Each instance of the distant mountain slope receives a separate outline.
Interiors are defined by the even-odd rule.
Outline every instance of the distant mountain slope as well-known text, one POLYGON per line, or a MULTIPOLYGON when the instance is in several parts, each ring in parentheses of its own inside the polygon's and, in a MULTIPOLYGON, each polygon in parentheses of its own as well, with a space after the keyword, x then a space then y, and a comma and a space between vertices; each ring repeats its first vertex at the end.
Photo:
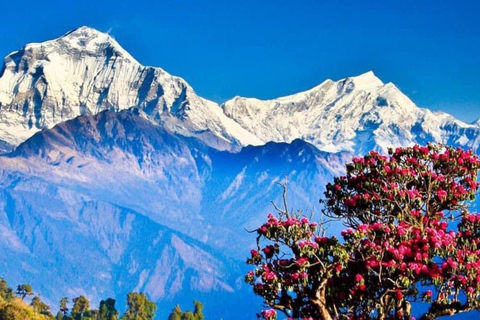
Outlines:
MULTIPOLYGON (((8 179, 2 178, 0 196, 0 223, 2 259, 0 265, 3 275, 11 281, 31 283, 41 297, 56 306, 60 298, 68 295, 71 299, 84 293, 96 306, 101 298, 112 297, 117 299, 120 306, 124 306, 126 293, 134 290, 147 292, 150 298, 159 303, 161 319, 165 318, 176 301, 186 303, 195 297, 202 298, 207 292, 213 297, 233 298, 235 292, 243 300, 235 286, 241 265, 229 262, 220 252, 178 232, 165 227, 132 210, 90 197, 82 192, 44 182, 40 179, 13 173, 8 179)), ((209 303, 212 309, 233 306, 226 303, 216 303, 213 298, 209 303)))
POLYGON ((343 79, 336 82, 328 80, 310 90, 289 96, 270 100, 237 97, 224 103, 222 106, 226 115, 230 117, 263 141, 290 142, 295 139, 302 139, 315 145, 321 150, 332 152, 345 150, 359 154, 375 149, 385 152, 390 147, 411 145, 415 143, 442 142, 457 145, 462 145, 478 149, 480 129, 478 125, 467 124, 458 120, 447 114, 419 108, 392 83, 385 84, 370 71, 359 76, 343 79))
POLYGON ((271 143, 258 147, 247 147, 236 153, 216 150, 204 144, 201 140, 175 135, 145 119, 137 113, 125 110, 121 112, 104 111, 94 116, 82 116, 60 124, 51 129, 39 132, 18 147, 15 151, 0 158, 0 170, 7 172, 23 172, 48 183, 76 190, 96 199, 120 205, 142 213, 155 221, 207 242, 208 226, 218 224, 231 230, 225 233, 243 233, 243 229, 256 214, 265 215, 266 210, 271 210, 270 200, 278 200, 282 190, 275 182, 290 181, 292 196, 301 196, 302 200, 295 204, 302 204, 302 208, 313 208, 318 200, 325 180, 343 171, 343 164, 351 155, 347 153, 332 154, 318 151, 315 147, 300 140, 290 143, 271 143), (252 207, 259 206, 255 202, 263 202, 266 209, 244 214, 252 207), (200 228, 193 228, 188 224, 193 218, 200 228), (232 222, 240 226, 236 231, 232 222), (246 196, 250 201, 243 201, 246 196))
POLYGON ((138 112, 125 110, 120 112, 105 111, 93 116, 82 116, 37 133, 8 155, 0 156, 0 246, 8 258, 1 267, 6 278, 13 282, 30 281, 46 299, 58 300, 60 294, 74 295, 90 291, 92 301, 111 294, 122 300, 125 293, 134 289, 146 291, 161 307, 164 315, 173 305, 173 301, 186 301, 198 298, 205 302, 207 314, 213 315, 220 310, 226 320, 244 314, 246 319, 254 316, 254 295, 243 291, 244 260, 255 240, 244 229, 254 229, 272 208, 270 200, 280 201, 282 190, 276 183, 288 179, 290 204, 294 208, 318 211, 318 201, 326 181, 342 170, 342 164, 349 155, 320 152, 313 146, 300 140, 287 144, 270 143, 259 147, 247 147, 236 153, 216 150, 197 139, 175 135, 146 119, 138 112), (252 309, 245 308, 243 299, 248 299, 252 309), (53 283, 47 279, 60 274, 53 283))
POLYGON ((233 146, 261 143, 256 137, 225 116, 217 104, 197 96, 193 90, 183 79, 171 75, 160 68, 142 66, 109 35, 87 27, 82 27, 68 33, 57 39, 40 43, 32 43, 6 57, 3 68, 0 72, 0 139, 14 147, 41 129, 52 127, 56 124, 84 114, 95 114, 103 110, 120 110, 134 107, 142 110, 150 120, 162 124, 170 130, 188 136, 197 136, 210 145, 220 149, 229 149, 233 146))

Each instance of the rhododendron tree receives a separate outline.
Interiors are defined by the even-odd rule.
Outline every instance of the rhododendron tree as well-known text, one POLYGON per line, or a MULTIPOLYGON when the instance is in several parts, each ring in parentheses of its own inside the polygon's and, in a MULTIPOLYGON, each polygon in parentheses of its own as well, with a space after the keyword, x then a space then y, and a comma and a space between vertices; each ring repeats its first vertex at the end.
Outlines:
POLYGON ((321 201, 326 205, 325 215, 343 218, 347 226, 352 227, 365 223, 404 221, 408 223, 418 223, 418 216, 426 214, 428 219, 430 215, 445 211, 464 211, 466 207, 466 200, 473 200, 477 185, 478 158, 470 151, 445 147, 440 145, 430 145, 421 147, 417 145, 410 148, 398 148, 394 151, 389 149, 389 156, 385 156, 373 151, 364 157, 354 157, 353 162, 346 165, 346 175, 334 179, 334 183, 326 186, 326 199, 321 201))
POLYGON ((480 214, 469 213, 468 206, 478 188, 477 177, 480 161, 471 151, 437 145, 397 148, 387 156, 372 152, 363 157, 356 157, 346 167, 346 174, 325 187, 324 212, 327 216, 342 219, 347 228, 341 234, 341 239, 323 236, 318 225, 300 213, 291 213, 286 208, 268 216, 268 220, 257 229, 257 248, 253 249, 247 263, 256 267, 246 275, 246 280, 270 308, 259 313, 259 317, 270 320, 277 319, 277 314, 282 314, 288 319, 412 319, 414 315, 421 319, 433 319, 443 316, 480 309, 480 214), (418 307, 421 301, 425 304, 415 313, 413 306, 418 307))

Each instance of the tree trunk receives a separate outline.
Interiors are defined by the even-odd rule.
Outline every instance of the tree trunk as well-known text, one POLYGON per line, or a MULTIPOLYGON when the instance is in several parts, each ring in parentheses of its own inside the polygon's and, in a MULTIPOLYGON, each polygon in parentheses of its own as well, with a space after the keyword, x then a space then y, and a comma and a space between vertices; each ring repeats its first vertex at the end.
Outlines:
POLYGON ((474 308, 467 303, 462 305, 460 302, 453 302, 449 304, 443 304, 433 303, 430 308, 428 312, 419 318, 419 320, 432 320, 440 317, 447 316, 452 316, 459 313, 466 312, 473 310, 474 308))
POLYGON ((313 304, 317 306, 317 309, 320 315, 320 319, 318 320, 332 320, 332 317, 327 307, 326 298, 326 284, 328 279, 323 279, 321 283, 320 284, 319 289, 314 292, 314 297, 310 296, 309 299, 313 304))

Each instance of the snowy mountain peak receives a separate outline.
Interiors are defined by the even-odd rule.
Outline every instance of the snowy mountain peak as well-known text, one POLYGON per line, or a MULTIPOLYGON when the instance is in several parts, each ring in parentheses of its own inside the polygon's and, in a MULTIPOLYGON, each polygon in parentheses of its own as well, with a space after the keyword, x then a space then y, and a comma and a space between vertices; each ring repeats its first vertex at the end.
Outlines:
MULTIPOLYGON (((363 90, 368 90, 384 86, 384 84, 371 70, 365 73, 357 76, 341 79, 336 82, 330 79, 324 81, 318 85, 308 90, 297 93, 287 96, 277 98, 269 101, 278 101, 284 103, 296 103, 317 96, 321 96, 325 94, 325 92, 331 89, 335 86, 336 90, 336 94, 339 94, 347 92, 363 90)), ((238 101, 242 99, 242 97, 236 96, 226 103, 233 101, 238 101)))
POLYGON ((71 37, 85 37, 89 38, 98 37, 103 37, 109 33, 104 33, 94 28, 85 25, 69 31, 62 36, 62 38, 71 37))
POLYGON ((54 41, 62 43, 69 46, 70 48, 85 52, 104 54, 105 48, 114 49, 115 52, 132 61, 137 62, 134 58, 116 42, 116 40, 108 34, 86 26, 82 26, 67 33, 54 41))
POLYGON ((4 144, 16 146, 43 128, 50 128, 57 124, 84 114, 96 114, 104 110, 140 109, 150 120, 172 131, 183 135, 199 137, 211 146, 221 149, 230 149, 241 145, 260 144, 260 140, 224 115, 218 104, 197 96, 192 88, 181 78, 170 75, 160 68, 142 66, 109 35, 94 29, 84 26, 71 31, 56 39, 40 43, 32 43, 6 57, 4 66, 0 74, 0 150, 4 144))
POLYGON ((69 31, 62 36, 60 38, 68 40, 76 39, 85 40, 97 39, 99 40, 103 39, 103 41, 108 41, 109 36, 108 33, 105 33, 93 28, 86 26, 82 26, 75 29, 69 31))
POLYGON ((372 72, 374 71, 369 71, 367 72, 353 77, 349 77, 343 80, 343 81, 353 83, 355 87, 355 89, 361 90, 365 90, 383 86, 385 84, 372 72))
POLYGON ((413 145, 414 143, 439 142, 464 145, 473 148, 478 148, 480 128, 465 124, 446 114, 437 115, 426 109, 419 108, 392 83, 385 84, 370 71, 358 76, 341 79, 337 81, 327 80, 312 89, 292 95, 270 100, 262 100, 237 97, 222 104, 225 114, 237 122, 244 128, 258 136, 263 141, 290 142, 298 138, 311 143, 321 150, 329 152, 349 151, 360 155, 373 149, 386 152, 389 147, 413 145))
MULTIPOLYGON (((120 56, 133 62, 138 63, 132 56, 117 43, 115 39, 108 34, 87 26, 83 26, 70 31, 58 38, 40 43, 31 43, 26 45, 20 52, 33 51, 38 55, 63 54, 103 56, 111 56, 113 55, 120 56)), ((12 53, 18 55, 19 51, 12 53)))

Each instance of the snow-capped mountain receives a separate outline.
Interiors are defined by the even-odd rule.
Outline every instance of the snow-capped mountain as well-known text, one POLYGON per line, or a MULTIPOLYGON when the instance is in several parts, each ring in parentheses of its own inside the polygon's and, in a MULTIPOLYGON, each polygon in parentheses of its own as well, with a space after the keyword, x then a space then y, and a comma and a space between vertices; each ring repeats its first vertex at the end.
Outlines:
POLYGON ((40 43, 32 43, 6 57, 0 76, 0 141, 15 147, 43 128, 50 128, 59 123, 83 114, 96 114, 104 109, 118 110, 138 108, 152 121, 159 123, 170 130, 188 136, 197 136, 210 145, 220 149, 227 149, 235 146, 262 143, 255 136, 242 128, 234 121, 225 116, 217 104, 197 96, 194 91, 183 79, 171 75, 160 68, 142 66, 109 35, 87 27, 80 27, 57 39, 40 43))
POLYGON ((328 80, 307 91, 271 100, 260 100, 252 98, 235 97, 222 105, 225 114, 263 141, 290 142, 295 139, 302 139, 313 144, 321 150, 335 152, 346 150, 356 153, 364 153, 373 148, 385 152, 390 147, 411 145, 415 143, 440 142, 466 146, 477 149, 479 144, 479 124, 467 124, 447 114, 439 112, 435 113, 427 109, 419 108, 392 83, 385 84, 371 72, 337 81, 328 80))
POLYGON ((218 149, 238 149, 242 146, 263 144, 271 141, 288 143, 296 139, 302 139, 314 145, 321 150, 331 152, 346 151, 362 154, 371 149, 385 151, 389 147, 410 145, 414 143, 441 142, 478 149, 480 127, 478 123, 467 124, 447 114, 419 108, 392 83, 385 84, 371 72, 337 81, 327 80, 312 89, 289 96, 265 101, 252 98, 235 97, 221 105, 197 96, 194 91, 183 79, 169 74, 161 68, 142 66, 109 35, 87 27, 81 27, 53 40, 40 43, 32 43, 6 57, 3 69, 0 73, 0 152, 16 146, 40 130, 84 114, 95 114, 107 109, 116 111, 134 108, 151 121, 160 124, 171 132, 198 137, 209 145, 218 149))

